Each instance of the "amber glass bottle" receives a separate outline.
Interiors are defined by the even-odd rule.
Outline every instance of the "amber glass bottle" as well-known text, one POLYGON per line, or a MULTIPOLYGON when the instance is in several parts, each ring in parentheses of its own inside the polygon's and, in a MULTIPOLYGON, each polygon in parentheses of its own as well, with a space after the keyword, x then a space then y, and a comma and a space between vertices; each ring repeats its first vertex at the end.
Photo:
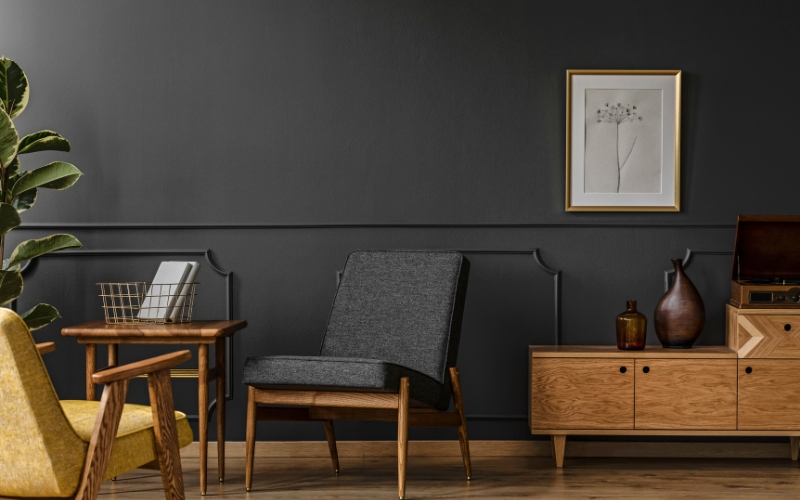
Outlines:
POLYGON ((646 316, 636 310, 637 305, 636 301, 627 301, 627 309, 616 317, 617 345, 618 349, 623 350, 641 350, 645 348, 647 325, 647 320, 646 316))

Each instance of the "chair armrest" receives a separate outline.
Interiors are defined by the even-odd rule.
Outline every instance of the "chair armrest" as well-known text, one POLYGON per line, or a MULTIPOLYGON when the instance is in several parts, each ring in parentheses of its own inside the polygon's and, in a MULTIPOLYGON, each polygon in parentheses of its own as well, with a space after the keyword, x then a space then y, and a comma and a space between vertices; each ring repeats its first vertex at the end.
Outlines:
POLYGON ((40 343, 36 344, 36 347, 40 355, 55 351, 56 350, 56 346, 54 342, 43 342, 45 343, 40 343))
POLYGON ((184 350, 124 365, 103 370, 92 375, 92 381, 96 384, 106 384, 132 378, 140 375, 153 373, 182 363, 191 359, 191 351, 184 350))
POLYGON ((184 350, 117 367, 112 367, 93 374, 92 381, 96 384, 105 384, 98 414, 87 451, 84 468, 75 498, 84 499, 96 499, 112 453, 115 440, 124 407, 129 385, 129 379, 139 375, 148 374, 148 384, 153 415, 153 428, 157 455, 167 498, 184 498, 183 479, 181 466, 170 374, 167 369, 191 359, 191 351, 184 350))

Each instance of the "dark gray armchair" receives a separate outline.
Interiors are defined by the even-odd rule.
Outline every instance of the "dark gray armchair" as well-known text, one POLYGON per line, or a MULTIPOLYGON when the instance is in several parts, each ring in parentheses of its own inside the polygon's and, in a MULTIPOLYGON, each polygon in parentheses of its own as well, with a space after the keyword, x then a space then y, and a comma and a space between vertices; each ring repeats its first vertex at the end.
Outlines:
POLYGON ((319 356, 271 356, 247 358, 243 382, 248 385, 246 489, 251 490, 257 420, 299 420, 324 422, 334 470, 338 475, 339 467, 332 421, 340 419, 398 421, 398 490, 400 499, 404 498, 408 427, 457 426, 467 480, 471 477, 468 439, 456 362, 470 262, 458 252, 358 251, 349 255, 333 305, 319 356), (455 411, 447 413, 452 393, 455 411), (274 406, 258 408, 258 403, 274 406))

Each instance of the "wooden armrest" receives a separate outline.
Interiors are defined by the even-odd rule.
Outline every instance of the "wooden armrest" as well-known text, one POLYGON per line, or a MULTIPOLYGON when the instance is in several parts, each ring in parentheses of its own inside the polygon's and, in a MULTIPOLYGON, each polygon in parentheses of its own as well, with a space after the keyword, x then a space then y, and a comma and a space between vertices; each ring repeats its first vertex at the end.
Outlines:
POLYGON ((191 351, 184 350, 117 367, 112 367, 92 374, 92 381, 96 384, 105 384, 98 414, 88 447, 82 475, 75 498, 82 499, 96 499, 112 453, 128 390, 130 378, 148 373, 148 384, 153 420, 153 428, 157 458, 162 472, 162 479, 168 499, 184 498, 183 478, 178 447, 178 436, 169 368, 191 359, 191 351))
POLYGON ((56 346, 54 342, 46 342, 42 343, 36 344, 36 347, 40 355, 55 351, 56 350, 56 346))
POLYGON ((135 377, 139 375, 148 374, 172 367, 187 361, 191 358, 191 354, 189 350, 185 350, 151 358, 137 362, 107 369, 92 375, 92 381, 96 384, 105 384, 135 377))

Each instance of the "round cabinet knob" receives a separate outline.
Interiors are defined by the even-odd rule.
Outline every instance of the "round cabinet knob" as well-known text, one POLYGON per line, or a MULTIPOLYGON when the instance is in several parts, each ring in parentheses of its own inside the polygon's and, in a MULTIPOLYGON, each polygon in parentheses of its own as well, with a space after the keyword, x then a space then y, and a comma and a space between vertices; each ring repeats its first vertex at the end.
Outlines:
POLYGON ((643 372, 645 373, 649 373, 650 372, 650 368, 648 366, 644 366, 643 368, 643 372))
POLYGON ((745 371, 747 374, 751 374, 753 370, 752 367, 748 367, 750 366, 746 367, 745 371))
POLYGON ((620 373, 626 373, 627 369, 625 366, 621 366, 619 369, 620 373))
POLYGON ((800 296, 796 295, 792 295, 794 296, 791 296, 791 300, 795 302, 796 302, 800 301, 800 296))
POLYGON ((779 295, 780 296, 776 296, 775 299, 776 301, 781 302, 785 300, 785 296, 779 295))
POLYGON ((791 324, 785 324, 784 326, 784 330, 786 331, 790 331, 792 327, 791 324))

